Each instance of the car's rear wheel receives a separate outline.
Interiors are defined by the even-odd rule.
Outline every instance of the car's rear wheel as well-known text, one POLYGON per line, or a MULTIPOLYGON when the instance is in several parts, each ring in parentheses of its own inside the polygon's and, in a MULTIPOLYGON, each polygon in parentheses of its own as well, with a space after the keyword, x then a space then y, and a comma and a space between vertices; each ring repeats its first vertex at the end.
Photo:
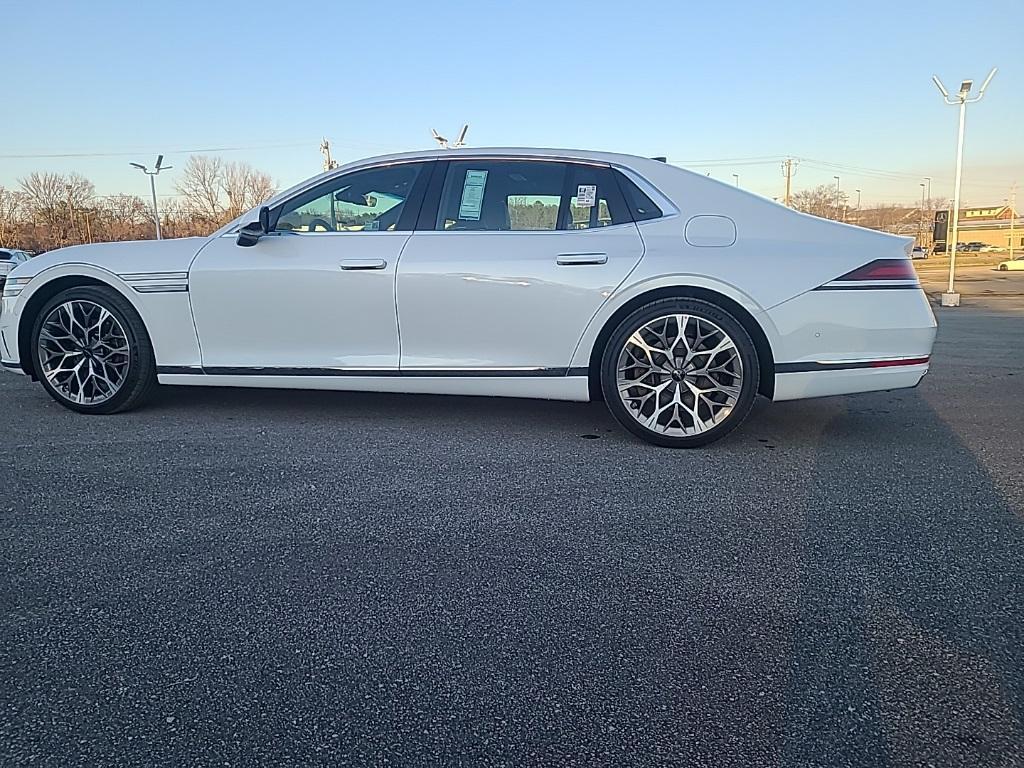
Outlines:
POLYGON ((653 444, 677 448, 699 447, 720 439, 741 424, 749 412, 759 385, 759 364, 756 349, 742 325, 726 311, 712 303, 691 299, 663 299, 645 305, 626 317, 612 334, 602 356, 601 383, 604 398, 614 416, 625 428, 653 444))
POLYGON ((48 302, 36 318, 31 337, 36 373, 46 391, 61 405, 82 413, 107 414, 130 409, 142 403, 151 392, 156 382, 155 362, 150 340, 142 321, 130 303, 114 289, 96 286, 80 286, 63 291, 48 302))
POLYGON ((1005 264, 1000 264, 997 268, 1001 271, 1008 271, 1008 266, 1005 264))

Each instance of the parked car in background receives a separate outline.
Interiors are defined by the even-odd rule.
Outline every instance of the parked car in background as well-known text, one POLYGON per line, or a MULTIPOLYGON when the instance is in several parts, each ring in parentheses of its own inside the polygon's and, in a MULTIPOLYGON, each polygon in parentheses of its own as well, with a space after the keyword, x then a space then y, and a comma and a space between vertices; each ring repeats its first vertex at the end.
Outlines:
POLYGON ((986 244, 982 242, 977 241, 973 241, 968 243, 964 246, 963 250, 967 252, 979 252, 983 249, 986 244))
POLYGON ((928 258, 929 253, 928 249, 921 246, 914 246, 911 252, 911 259, 924 259, 928 258))
POLYGON ((58 402, 75 411, 102 415, 141 405, 155 384, 261 387, 524 397, 577 401, 603 399, 620 424, 645 440, 668 447, 697 447, 722 437, 745 420, 758 393, 775 401, 913 387, 927 374, 937 324, 909 259, 912 240, 806 215, 721 182, 648 158, 592 151, 505 148, 433 150, 354 161, 282 192, 208 237, 76 246, 43 254, 14 270, 3 293, 0 336, 3 367, 32 376, 58 402))
POLYGON ((30 254, 25 251, 17 249, 9 249, 5 248, 0 250, 0 290, 6 281, 7 275, 18 265, 29 260, 31 258, 30 254))
POLYGON ((1011 271, 1020 270, 1024 271, 1024 253, 1020 256, 1018 256, 1013 259, 1002 262, 998 264, 997 269, 1000 271, 1011 271))
POLYGON ((998 252, 1006 249, 996 245, 987 244, 982 247, 979 250, 984 253, 998 252))

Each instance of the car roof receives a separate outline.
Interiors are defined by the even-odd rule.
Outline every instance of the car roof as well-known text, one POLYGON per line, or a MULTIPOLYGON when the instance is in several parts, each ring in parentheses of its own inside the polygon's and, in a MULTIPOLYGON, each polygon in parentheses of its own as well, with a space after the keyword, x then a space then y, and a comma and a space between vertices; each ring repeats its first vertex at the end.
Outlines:
POLYGON ((622 153, 588 150, 557 148, 501 147, 460 147, 462 148, 432 149, 391 154, 365 158, 355 161, 352 165, 375 164, 398 161, 422 159, 446 159, 490 157, 532 157, 586 160, 631 165, 637 161, 650 161, 650 158, 622 153))

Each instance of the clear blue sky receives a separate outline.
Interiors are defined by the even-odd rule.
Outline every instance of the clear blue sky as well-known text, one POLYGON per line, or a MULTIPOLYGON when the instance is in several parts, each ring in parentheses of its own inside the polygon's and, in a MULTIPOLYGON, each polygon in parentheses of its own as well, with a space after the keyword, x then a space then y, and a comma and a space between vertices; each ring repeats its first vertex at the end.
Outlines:
MULTIPOLYGON (((840 178, 844 190, 862 189, 864 202, 918 200, 920 176, 933 175, 933 197, 950 196, 955 147, 956 109, 944 105, 929 78, 936 72, 952 90, 967 76, 980 82, 992 65, 1000 68, 983 102, 968 109, 965 200, 978 204, 1002 201, 1011 182, 1024 182, 1024 5, 1020 0, 899 2, 661 2, 424 2, 193 2, 33 2, 9 0, 3 12, 4 116, 0 123, 0 184, 10 186, 31 170, 76 171, 92 179, 101 193, 149 191, 145 180, 127 161, 151 162, 158 150, 179 167, 193 148, 243 147, 220 155, 253 163, 285 187, 320 170, 320 137, 330 137, 338 160, 430 146, 430 127, 449 135, 470 122, 469 144, 579 147, 666 156, 729 182, 738 173, 742 186, 773 198, 783 192, 778 157, 792 155, 848 166, 838 169, 802 164, 794 179, 796 189, 840 178), (132 156, 43 158, 12 155, 127 152, 132 156)), ((174 171, 160 178, 161 193, 174 193, 174 171)))

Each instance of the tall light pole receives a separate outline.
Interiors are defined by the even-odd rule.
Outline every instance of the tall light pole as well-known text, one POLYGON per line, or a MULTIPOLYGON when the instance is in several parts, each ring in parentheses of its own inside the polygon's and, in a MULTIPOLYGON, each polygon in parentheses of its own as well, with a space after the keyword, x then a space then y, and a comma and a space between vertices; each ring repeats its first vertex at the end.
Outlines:
POLYGON ((945 100, 946 104, 959 106, 959 120, 954 195, 951 216, 951 231, 946 241, 951 243, 948 289, 941 297, 942 306, 954 307, 960 305, 960 296, 954 289, 955 262, 957 249, 962 167, 966 105, 981 100, 987 87, 997 70, 993 68, 982 85, 976 97, 969 98, 973 80, 963 80, 958 93, 954 98, 950 96, 937 75, 933 75, 933 81, 945 100))
POLYGON ((861 189, 855 189, 855 191, 857 195, 857 211, 859 212, 861 208, 861 189))
MULTIPOLYGON (((927 186, 927 193, 925 225, 926 230, 931 226, 933 233, 934 221, 933 223, 934 215, 932 211, 931 194, 931 186, 932 178, 927 176, 924 179, 927 186)), ((934 244, 934 237, 933 234, 930 238, 931 245, 928 247, 933 248, 934 244)))
POLYGON ((836 220, 840 220, 840 214, 839 210, 840 202, 840 176, 833 176, 836 183, 835 204, 836 220))
POLYGON ((735 173, 732 174, 732 175, 735 181, 735 186, 739 188, 739 175, 735 173))
POLYGON ((1015 208, 1016 204, 1016 195, 1017 183, 1012 184, 1009 200, 1010 213, 1009 256, 1010 261, 1014 261, 1014 240, 1015 234, 1014 229, 1016 214, 1015 208))
POLYGON ((925 183, 921 182, 919 185, 921 189, 921 209, 919 219, 918 243, 923 249, 923 242, 925 223, 925 183))
POLYGON ((155 169, 151 171, 144 165, 137 163, 130 163, 131 166, 139 169, 150 178, 153 212, 157 240, 161 240, 162 236, 158 208, 157 198, 155 190, 155 178, 162 170, 166 170, 173 167, 162 165, 163 155, 159 155, 156 160, 155 169))

